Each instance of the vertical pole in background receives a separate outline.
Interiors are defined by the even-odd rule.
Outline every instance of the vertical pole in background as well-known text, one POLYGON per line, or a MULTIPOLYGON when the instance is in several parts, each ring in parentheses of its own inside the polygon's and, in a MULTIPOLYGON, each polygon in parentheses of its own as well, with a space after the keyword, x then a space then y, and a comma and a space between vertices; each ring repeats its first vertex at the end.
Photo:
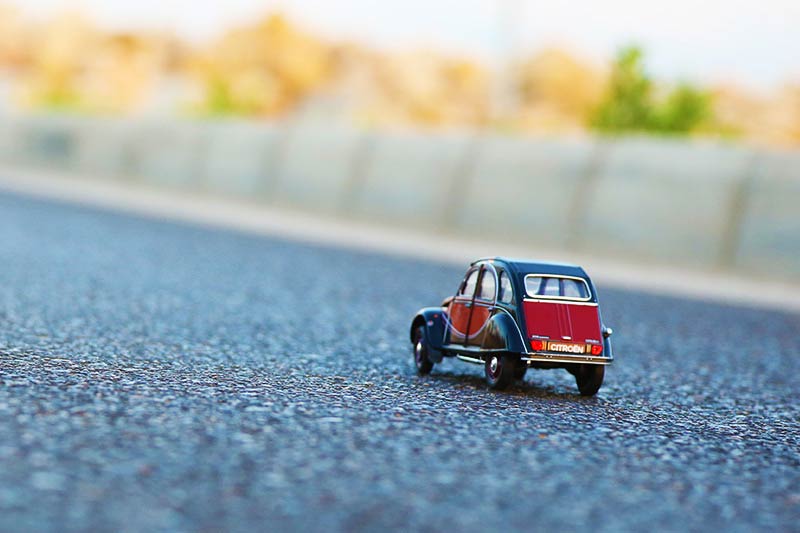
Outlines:
POLYGON ((210 175, 208 167, 209 156, 214 142, 213 135, 213 125, 204 120, 191 124, 195 132, 191 141, 194 146, 194 153, 199 155, 192 162, 193 188, 196 192, 201 191, 207 193, 210 188, 210 175))
POLYGON ((143 181, 142 162, 145 156, 140 137, 143 130, 143 119, 135 119, 131 122, 126 124, 123 119, 114 119, 118 121, 118 125, 121 130, 127 130, 118 141, 119 157, 119 171, 125 181, 135 182, 139 182, 143 181))
POLYGON ((486 135, 478 132, 465 141, 463 150, 458 159, 450 176, 446 176, 449 181, 441 209, 441 223, 444 230, 452 232, 457 225, 459 214, 459 208, 463 206, 463 199, 469 192, 475 177, 476 166, 482 153, 486 135))
POLYGON ((512 117, 518 106, 518 97, 514 74, 514 66, 517 59, 518 35, 518 25, 524 14, 524 7, 523 0, 495 0, 496 24, 494 70, 494 77, 491 87, 491 99, 490 106, 491 122, 496 125, 503 125, 511 122, 512 117))
POLYGON ((267 204, 276 204, 276 197, 280 183, 284 178, 284 171, 289 151, 289 146, 293 141, 298 130, 302 125, 302 118, 295 116, 289 116, 275 122, 275 126, 278 131, 278 140, 270 150, 270 155, 265 158, 263 180, 258 190, 257 196, 260 202, 267 204))
POLYGON ((574 196, 571 201, 567 229, 567 244, 569 249, 580 249, 586 245, 582 231, 586 223, 586 214, 592 203, 592 199, 612 147, 612 142, 602 138, 595 138, 594 147, 583 172, 575 189, 574 196))
POLYGON ((370 130, 362 132, 356 149, 353 154, 350 169, 349 178, 345 184, 338 202, 338 208, 342 215, 349 216, 355 210, 367 180, 367 175, 376 148, 376 144, 380 141, 376 133, 370 130))
POLYGON ((758 173, 762 158, 760 153, 754 152, 745 166, 744 173, 731 185, 732 189, 727 215, 717 260, 717 268, 721 270, 732 269, 736 263, 742 232, 747 211, 748 201, 755 178, 758 173))

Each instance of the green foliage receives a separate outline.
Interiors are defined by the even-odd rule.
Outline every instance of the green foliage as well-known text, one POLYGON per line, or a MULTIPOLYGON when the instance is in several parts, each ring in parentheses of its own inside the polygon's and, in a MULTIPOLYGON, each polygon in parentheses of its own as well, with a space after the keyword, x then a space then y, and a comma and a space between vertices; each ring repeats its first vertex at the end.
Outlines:
POLYGON ((652 82, 645 72, 642 59, 643 54, 641 50, 635 47, 629 47, 620 51, 614 65, 607 95, 595 112, 591 120, 591 126, 602 131, 612 132, 646 130, 651 122, 652 102, 652 82))
POLYGON ((77 92, 70 88, 62 87, 49 87, 33 95, 32 104, 34 107, 52 111, 74 111, 81 109, 81 100, 77 92))
POLYGON ((608 90, 604 99, 591 116, 589 122, 592 128, 602 132, 611 133, 638 132, 653 132, 669 134, 687 134, 701 126, 704 121, 710 117, 711 99, 710 94, 683 83, 660 99, 655 98, 654 84, 646 72, 642 50, 637 47, 626 47, 620 51, 614 64, 608 90))
POLYGON ((226 83, 222 80, 215 78, 209 82, 209 88, 206 103, 206 110, 209 115, 226 115, 235 113, 236 107, 231 97, 229 89, 226 83))
POLYGON ((656 110, 653 117, 653 125, 655 130, 667 133, 686 133, 695 129, 710 117, 711 98, 709 94, 683 83, 672 91, 665 100, 656 110))

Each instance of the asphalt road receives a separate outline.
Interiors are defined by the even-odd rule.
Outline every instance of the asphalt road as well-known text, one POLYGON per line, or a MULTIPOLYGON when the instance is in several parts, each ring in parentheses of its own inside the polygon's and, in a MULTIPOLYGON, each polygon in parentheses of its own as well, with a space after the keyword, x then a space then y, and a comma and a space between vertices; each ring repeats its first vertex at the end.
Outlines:
POLYGON ((800 316, 599 288, 604 317, 615 330, 615 361, 597 398, 581 398, 566 371, 531 371, 523 384, 501 394, 485 389, 481 367, 447 361, 426 378, 415 376, 407 334, 415 309, 436 303, 455 290, 462 269, 416 260, 406 260, 146 219, 0 194, 0 530, 214 531, 221 530, 411 530, 426 531, 597 530, 800 531, 800 316))

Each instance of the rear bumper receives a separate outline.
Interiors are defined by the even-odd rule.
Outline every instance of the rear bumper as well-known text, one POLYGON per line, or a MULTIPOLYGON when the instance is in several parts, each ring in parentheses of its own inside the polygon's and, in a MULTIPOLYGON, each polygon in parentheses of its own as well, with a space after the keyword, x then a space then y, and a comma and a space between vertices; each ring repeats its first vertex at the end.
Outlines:
POLYGON ((602 365, 610 365, 613 361, 613 357, 608 357, 585 355, 575 355, 560 353, 550 353, 536 352, 523 355, 520 359, 521 361, 530 362, 566 363, 576 363, 602 365))

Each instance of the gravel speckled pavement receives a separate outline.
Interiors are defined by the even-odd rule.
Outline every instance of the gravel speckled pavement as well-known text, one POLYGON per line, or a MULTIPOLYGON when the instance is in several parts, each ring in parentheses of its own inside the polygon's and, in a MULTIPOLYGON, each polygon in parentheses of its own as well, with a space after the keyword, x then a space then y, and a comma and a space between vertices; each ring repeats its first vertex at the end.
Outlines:
POLYGON ((0 194, 0 530, 117 531, 374 530, 651 530, 800 531, 800 315, 713 304, 599 288, 604 317, 614 329, 616 359, 597 398, 581 398, 566 371, 530 371, 524 383, 500 394, 485 389, 481 367, 448 361, 424 379, 414 374, 408 337, 409 320, 417 308, 436 303, 455 290, 462 270, 430 262, 393 258, 153 220, 0 194))

